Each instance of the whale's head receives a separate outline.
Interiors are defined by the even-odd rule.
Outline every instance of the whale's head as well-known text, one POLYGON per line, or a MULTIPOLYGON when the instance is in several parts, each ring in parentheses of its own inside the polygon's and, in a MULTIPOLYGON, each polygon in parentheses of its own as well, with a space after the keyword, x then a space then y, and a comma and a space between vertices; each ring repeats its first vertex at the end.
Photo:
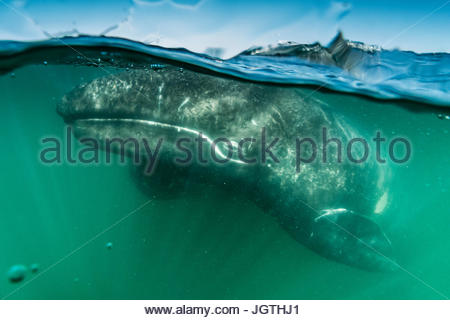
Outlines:
POLYGON ((124 72, 98 78, 80 85, 65 95, 57 106, 57 113, 63 117, 65 122, 74 127, 76 136, 86 135, 99 138, 107 136, 135 136, 142 127, 145 121, 149 121, 146 126, 147 128, 156 123, 172 123, 176 121, 171 108, 167 108, 171 92, 167 85, 163 74, 156 72, 149 73, 141 72, 124 72))

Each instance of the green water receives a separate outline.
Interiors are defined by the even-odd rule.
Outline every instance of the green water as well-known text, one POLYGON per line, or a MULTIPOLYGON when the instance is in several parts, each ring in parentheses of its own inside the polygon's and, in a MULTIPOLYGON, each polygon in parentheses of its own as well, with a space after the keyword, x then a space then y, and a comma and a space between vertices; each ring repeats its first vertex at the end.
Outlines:
POLYGON ((24 67, 14 71, 16 76, 5 75, 0 77, 1 136, 0 249, 0 297, 11 299, 440 299, 450 294, 450 200, 449 142, 450 120, 440 120, 433 112, 414 112, 397 103, 387 103, 354 96, 320 92, 313 94, 368 132, 382 131, 385 137, 403 135, 412 142, 413 155, 406 165, 393 165, 393 174, 389 189, 392 198, 389 211, 389 235, 403 270, 391 273, 367 272, 325 259, 293 240, 275 221, 243 196, 231 195, 222 190, 206 189, 203 194, 189 194, 173 200, 155 199, 133 214, 128 214, 150 199, 135 186, 128 167, 121 165, 44 165, 39 162, 40 139, 46 136, 63 136, 65 125, 55 111, 56 105, 63 95, 79 84, 106 74, 103 68, 41 65, 24 67), (6 273, 13 264, 40 264, 39 273, 28 273, 24 281, 14 284, 9 282, 6 273), (105 247, 108 242, 112 243, 112 249, 105 247))

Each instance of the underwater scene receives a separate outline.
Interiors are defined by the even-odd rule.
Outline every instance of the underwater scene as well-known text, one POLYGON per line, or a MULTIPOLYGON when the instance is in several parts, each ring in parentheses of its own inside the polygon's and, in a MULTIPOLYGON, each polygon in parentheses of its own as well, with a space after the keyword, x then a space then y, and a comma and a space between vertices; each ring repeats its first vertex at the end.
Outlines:
POLYGON ((415 53, 411 51, 391 50, 348 40, 340 33, 326 46, 288 42, 266 47, 253 47, 225 60, 212 53, 198 54, 185 49, 171 49, 116 37, 69 36, 40 41, 0 41, 1 173, 0 269, 2 273, 0 296, 5 299, 446 299, 450 294, 450 147, 450 55, 446 53, 415 53))

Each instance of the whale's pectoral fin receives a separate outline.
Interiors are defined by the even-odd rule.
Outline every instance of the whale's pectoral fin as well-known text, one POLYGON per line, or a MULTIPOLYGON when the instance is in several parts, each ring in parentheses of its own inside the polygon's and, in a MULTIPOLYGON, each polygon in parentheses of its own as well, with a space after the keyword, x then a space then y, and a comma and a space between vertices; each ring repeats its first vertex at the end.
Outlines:
POLYGON ((158 164, 158 168, 150 175, 146 173, 146 164, 136 166, 132 166, 131 173, 140 191, 154 199, 169 200, 177 198, 189 193, 190 194, 196 193, 201 184, 196 182, 196 179, 192 179, 192 173, 189 169, 189 167, 182 167, 173 165, 163 161, 158 164))
POLYGON ((327 210, 313 221, 312 230, 310 237, 310 247, 321 255, 345 264, 368 270, 378 271, 393 270, 397 269, 398 265, 393 258, 393 252, 391 243, 378 224, 367 217, 345 209, 336 209, 334 210, 327 210))
POLYGON ((131 174, 135 183, 140 191, 154 199, 167 200, 171 200, 188 195, 193 195, 201 197, 205 196, 205 190, 210 187, 211 173, 206 167, 195 166, 189 165, 185 166, 179 165, 168 159, 164 159, 158 162, 158 167, 150 174, 146 173, 147 165, 144 161, 143 164, 131 166, 131 174))

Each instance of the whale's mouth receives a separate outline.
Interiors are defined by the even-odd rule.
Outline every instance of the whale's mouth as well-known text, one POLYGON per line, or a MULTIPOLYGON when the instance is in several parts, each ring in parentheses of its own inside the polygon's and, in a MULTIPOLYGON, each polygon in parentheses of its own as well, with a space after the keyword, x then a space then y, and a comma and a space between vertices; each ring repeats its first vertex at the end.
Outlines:
MULTIPOLYGON (((64 120, 68 125, 72 125, 76 128, 99 127, 104 126, 112 126, 114 125, 118 127, 140 127, 149 129, 144 133, 149 133, 148 130, 153 130, 155 131, 160 130, 161 132, 165 131, 169 132, 172 131, 178 133, 192 135, 199 135, 200 131, 163 122, 142 119, 124 118, 111 118, 113 117, 96 118, 72 117, 67 120, 65 118, 64 120)), ((136 135, 140 135, 140 134, 136 132, 136 135)), ((204 138, 208 140, 208 136, 204 138)))
POLYGON ((155 141, 162 139, 169 142, 173 145, 177 144, 177 140, 181 137, 184 139, 188 138, 192 141, 197 138, 201 137, 209 148, 214 148, 215 155, 219 159, 226 159, 228 162, 240 165, 246 164, 242 160, 236 157, 236 150, 234 150, 232 157, 226 156, 227 152, 222 145, 214 144, 213 138, 200 131, 177 125, 156 121, 142 119, 124 118, 95 118, 71 117, 64 121, 74 129, 74 134, 77 139, 81 141, 86 138, 95 139, 100 147, 103 147, 103 142, 107 140, 111 141, 114 140, 126 141, 130 139, 134 139, 140 142, 144 140, 151 141, 155 141))
POLYGON ((195 130, 180 126, 158 121, 134 118, 111 117, 110 115, 103 117, 85 117, 82 115, 72 116, 64 119, 65 123, 73 129, 74 134, 77 139, 88 138, 99 140, 112 139, 119 139, 123 140, 132 139, 142 140, 140 139, 155 140, 163 137, 166 140, 172 140, 176 135, 187 136, 197 136, 200 132, 195 130))
POLYGON ((92 114, 83 112, 75 113, 64 113, 58 107, 57 111, 67 125, 73 128, 74 134, 77 138, 85 137, 101 139, 106 137, 113 138, 119 138, 124 139, 131 138, 148 137, 156 135, 160 132, 175 131, 179 132, 181 131, 185 132, 190 130, 185 128, 158 121, 149 120, 132 117, 130 115, 112 114, 108 112, 92 114))
POLYGON ((130 124, 141 125, 155 128, 176 130, 178 132, 184 132, 193 134, 198 133, 198 131, 179 126, 157 121, 147 120, 142 119, 124 118, 114 118, 110 117, 100 118, 88 118, 78 117, 76 118, 72 118, 67 121, 65 119, 66 124, 77 126, 103 124, 109 124, 113 123, 130 124))
POLYGON ((143 123, 146 121, 149 121, 149 124, 153 124, 162 123, 162 122, 147 120, 132 114, 123 112, 109 112, 105 110, 102 113, 102 110, 96 110, 96 112, 80 110, 75 109, 75 110, 64 107, 64 103, 59 103, 56 109, 57 114, 61 116, 66 124, 75 126, 79 123, 91 123, 124 122, 139 121, 143 123))

